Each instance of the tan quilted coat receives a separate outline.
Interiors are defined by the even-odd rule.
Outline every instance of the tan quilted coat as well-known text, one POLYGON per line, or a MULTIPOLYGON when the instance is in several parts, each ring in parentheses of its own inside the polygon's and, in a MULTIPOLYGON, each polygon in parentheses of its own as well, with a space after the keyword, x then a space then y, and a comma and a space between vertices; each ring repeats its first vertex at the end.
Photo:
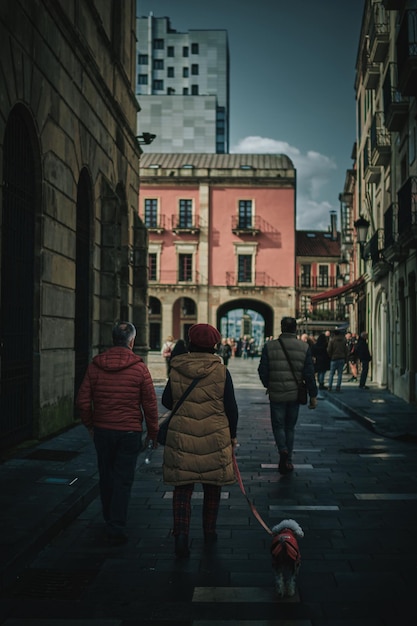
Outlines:
POLYGON ((222 486, 234 483, 235 479, 232 460, 231 436, 227 417, 225 413, 223 400, 226 374, 226 368, 221 362, 218 356, 206 353, 190 353, 176 356, 171 362, 170 379, 174 406, 194 377, 200 379, 171 420, 164 449, 163 470, 164 483, 176 486, 196 482, 222 486))

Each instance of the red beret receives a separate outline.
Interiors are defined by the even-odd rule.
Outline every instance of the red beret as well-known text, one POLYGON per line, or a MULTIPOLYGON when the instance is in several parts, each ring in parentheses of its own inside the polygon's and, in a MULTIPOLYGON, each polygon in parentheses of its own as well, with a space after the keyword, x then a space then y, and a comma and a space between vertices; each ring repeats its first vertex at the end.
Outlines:
POLYGON ((218 330, 214 327, 209 324, 199 323, 191 326, 188 332, 189 340, 194 346, 204 348, 212 348, 221 341, 221 336, 218 330))

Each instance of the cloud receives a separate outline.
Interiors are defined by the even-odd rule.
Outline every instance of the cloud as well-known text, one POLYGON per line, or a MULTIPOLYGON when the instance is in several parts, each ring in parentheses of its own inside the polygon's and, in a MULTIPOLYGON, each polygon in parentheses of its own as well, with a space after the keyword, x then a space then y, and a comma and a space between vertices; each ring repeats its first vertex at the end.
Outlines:
POLYGON ((303 153, 297 148, 283 141, 257 136, 249 136, 239 141, 231 150, 232 153, 248 153, 263 154, 267 153, 284 154, 291 159, 297 171, 297 229, 302 230, 312 229, 319 230, 328 230, 330 223, 330 210, 337 210, 337 206, 326 199, 326 187, 329 183, 337 166, 333 159, 315 151, 310 151, 303 153))

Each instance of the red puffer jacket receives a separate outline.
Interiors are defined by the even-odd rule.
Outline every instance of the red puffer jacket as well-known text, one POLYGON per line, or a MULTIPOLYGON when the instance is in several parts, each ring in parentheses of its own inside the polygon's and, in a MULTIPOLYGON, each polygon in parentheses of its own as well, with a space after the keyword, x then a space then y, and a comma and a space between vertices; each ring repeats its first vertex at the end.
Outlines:
POLYGON ((143 431, 143 417, 145 417, 149 439, 156 441, 158 429, 158 412, 156 395, 152 379, 148 369, 140 356, 136 355, 128 348, 115 346, 95 357, 89 366, 78 393, 76 402, 81 419, 88 429, 94 426, 110 429, 129 431, 143 431))

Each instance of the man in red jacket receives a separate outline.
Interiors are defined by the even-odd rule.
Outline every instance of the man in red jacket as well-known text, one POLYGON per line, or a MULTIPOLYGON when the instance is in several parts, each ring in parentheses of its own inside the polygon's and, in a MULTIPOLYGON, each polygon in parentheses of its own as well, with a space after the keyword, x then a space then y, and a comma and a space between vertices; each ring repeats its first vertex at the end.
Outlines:
POLYGON ((101 354, 97 355, 89 366, 78 393, 76 402, 81 419, 93 438, 96 449, 100 482, 100 492, 103 516, 106 523, 109 543, 113 545, 119 545, 127 541, 126 527, 128 506, 138 454, 142 446, 143 416, 145 418, 147 429, 146 443, 151 439, 157 447, 158 413, 156 394, 150 372, 140 356, 132 353, 137 330, 130 322, 120 322, 113 327, 113 347, 101 354))

